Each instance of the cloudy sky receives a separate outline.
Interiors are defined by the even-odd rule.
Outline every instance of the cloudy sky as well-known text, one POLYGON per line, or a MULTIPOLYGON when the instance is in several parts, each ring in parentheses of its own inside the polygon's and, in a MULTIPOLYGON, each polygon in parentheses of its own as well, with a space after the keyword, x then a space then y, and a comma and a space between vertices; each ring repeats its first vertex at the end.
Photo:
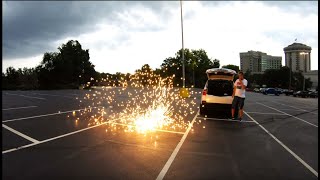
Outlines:
MULTIPOLYGON (((144 64, 148 64, 153 68, 158 68, 165 58, 173 56, 181 47, 180 1, 143 1, 121 2, 104 1, 92 2, 78 1, 34 2, 2 1, 3 7, 3 55, 2 59, 3 71, 10 66, 17 68, 34 67, 40 63, 45 52, 56 52, 58 47, 70 40, 78 40, 84 49, 89 49, 91 62, 95 65, 98 72, 107 72, 111 73, 120 72, 133 72, 144 64)), ((303 43, 312 47, 311 60, 311 70, 318 70, 318 1, 287 1, 283 2, 263 1, 251 1, 247 2, 241 1, 188 1, 183 3, 184 31, 185 48, 206 50, 209 57, 219 59, 221 65, 231 64, 240 65, 239 52, 245 52, 250 50, 261 51, 274 56, 282 56, 284 66, 284 55, 283 48, 294 42, 297 37, 297 42, 303 43)))

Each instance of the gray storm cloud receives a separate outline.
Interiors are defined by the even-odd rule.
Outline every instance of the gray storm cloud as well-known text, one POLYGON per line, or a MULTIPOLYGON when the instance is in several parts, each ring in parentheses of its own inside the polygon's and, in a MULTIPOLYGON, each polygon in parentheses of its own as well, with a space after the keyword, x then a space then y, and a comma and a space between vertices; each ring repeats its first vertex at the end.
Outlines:
POLYGON ((151 9, 160 13, 164 13, 161 8, 164 4, 163 2, 109 2, 96 2, 58 1, 46 2, 36 1, 32 2, 4 1, 3 6, 3 59, 12 59, 16 58, 29 57, 33 55, 40 54, 58 47, 53 47, 53 42, 71 36, 75 36, 94 31, 97 24, 102 22, 104 23, 117 24, 117 18, 114 14, 125 10, 135 5, 143 5, 151 9))
MULTIPOLYGON (((74 1, 49 1, 45 2, 39 1, 3 1, 3 59, 8 60, 18 58, 25 58, 40 54, 57 48, 53 42, 70 37, 78 36, 84 33, 94 32, 97 27, 96 25, 100 23, 112 24, 125 29, 129 32, 140 31, 157 31, 166 27, 154 24, 146 26, 138 26, 134 28, 122 23, 117 15, 119 13, 134 9, 135 6, 142 6, 151 10, 164 22, 170 17, 169 8, 179 8, 179 2, 157 1, 158 2, 146 1, 135 1, 129 2, 121 1, 117 2, 111 1, 98 1, 94 2, 74 1)), ((268 5, 273 6, 303 14, 308 13, 318 13, 317 7, 318 1, 312 2, 262 2, 268 5)), ((227 2, 219 2, 203 1, 202 4, 206 6, 220 6, 227 2)), ((111 46, 117 46, 114 42, 111 46)), ((116 42, 122 43, 117 40, 116 42)))

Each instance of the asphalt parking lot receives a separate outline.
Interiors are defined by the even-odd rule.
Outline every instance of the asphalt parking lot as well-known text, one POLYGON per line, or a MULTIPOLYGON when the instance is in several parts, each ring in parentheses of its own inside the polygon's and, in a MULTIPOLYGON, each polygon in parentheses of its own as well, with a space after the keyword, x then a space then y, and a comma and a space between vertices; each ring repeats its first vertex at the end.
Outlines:
MULTIPOLYGON (((156 131, 150 134, 128 133, 121 131, 121 126, 112 126, 108 123, 89 126, 87 121, 77 120, 73 118, 73 111, 80 110, 94 105, 90 102, 84 101, 79 104, 79 99, 87 93, 93 93, 86 90, 60 90, 58 91, 2 91, 2 161, 3 179, 144 179, 299 179, 307 180, 318 179, 318 99, 289 97, 284 95, 276 96, 247 92, 243 122, 234 121, 212 117, 203 117, 197 114, 200 101, 200 90, 189 99, 195 99, 196 104, 188 107, 189 111, 184 120, 193 124, 183 130, 177 129, 173 131, 156 131)), ((118 97, 125 101, 127 97, 118 97)))

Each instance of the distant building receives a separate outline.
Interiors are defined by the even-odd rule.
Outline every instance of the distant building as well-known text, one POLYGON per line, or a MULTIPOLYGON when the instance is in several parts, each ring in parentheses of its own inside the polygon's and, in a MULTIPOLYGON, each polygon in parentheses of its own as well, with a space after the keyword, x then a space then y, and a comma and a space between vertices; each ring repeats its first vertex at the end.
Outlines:
POLYGON ((263 72, 268 69, 280 69, 280 68, 282 64, 282 57, 280 56, 274 56, 269 55, 265 56, 262 56, 261 65, 261 71, 263 72))
POLYGON ((258 51, 247 51, 249 52, 244 52, 240 53, 240 68, 243 72, 247 72, 245 71, 250 70, 252 74, 257 73, 262 73, 268 69, 280 69, 280 68, 282 64, 282 57, 280 56, 274 56, 268 55, 265 53, 258 51))
POLYGON ((285 66, 289 67, 293 72, 301 71, 303 72, 307 72, 311 70, 311 60, 310 56, 312 48, 304 44, 298 43, 294 43, 288 46, 283 49, 285 54, 285 66))

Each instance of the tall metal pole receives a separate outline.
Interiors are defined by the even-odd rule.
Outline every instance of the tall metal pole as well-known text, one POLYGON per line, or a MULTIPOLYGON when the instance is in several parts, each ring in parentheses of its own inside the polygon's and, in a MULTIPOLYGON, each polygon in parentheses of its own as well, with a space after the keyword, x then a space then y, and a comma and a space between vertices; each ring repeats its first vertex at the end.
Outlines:
MULTIPOLYGON (((305 66, 304 69, 305 73, 306 71, 306 54, 308 53, 302 52, 299 54, 304 56, 304 60, 303 58, 305 66)), ((303 76, 303 92, 305 89, 305 79, 304 74, 302 74, 303 76)), ((300 58, 299 57, 299 59, 300 59, 300 58)))
POLYGON ((290 71, 289 74, 289 90, 291 90, 291 68, 288 70, 290 71))
MULTIPOLYGON (((303 91, 305 91, 305 78, 303 73, 303 91)), ((306 69, 306 54, 304 52, 303 56, 304 54, 305 67, 305 71, 306 69)))
POLYGON ((291 55, 290 53, 289 63, 289 67, 290 65, 289 70, 289 90, 291 90, 291 75, 292 61, 291 55))
POLYGON ((303 91, 305 91, 305 77, 303 75, 303 91))
POLYGON ((184 43, 183 28, 183 15, 182 11, 183 13, 182 8, 182 0, 180 0, 181 14, 181 23, 182 39, 182 66, 183 82, 183 88, 185 88, 185 67, 184 52, 184 43))

